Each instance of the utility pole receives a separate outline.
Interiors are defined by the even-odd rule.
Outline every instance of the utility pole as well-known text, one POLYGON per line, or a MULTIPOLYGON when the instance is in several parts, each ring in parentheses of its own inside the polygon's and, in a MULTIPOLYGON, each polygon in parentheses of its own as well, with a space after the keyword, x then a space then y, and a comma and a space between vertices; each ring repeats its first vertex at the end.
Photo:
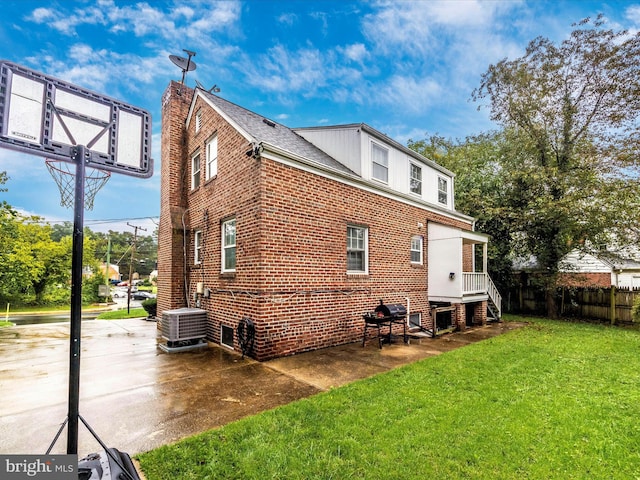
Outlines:
POLYGON ((110 260, 111 240, 109 235, 108 239, 108 243, 106 257, 106 265, 105 272, 107 291, 107 296, 110 296, 110 280, 109 276, 110 270, 110 260))
POLYGON ((132 284, 133 266, 135 250, 136 250, 137 233, 138 229, 145 231, 147 230, 141 227, 132 225, 127 222, 127 225, 134 228, 134 237, 131 250, 130 266, 129 273, 128 285, 127 306, 127 313, 130 314, 130 305, 132 284))

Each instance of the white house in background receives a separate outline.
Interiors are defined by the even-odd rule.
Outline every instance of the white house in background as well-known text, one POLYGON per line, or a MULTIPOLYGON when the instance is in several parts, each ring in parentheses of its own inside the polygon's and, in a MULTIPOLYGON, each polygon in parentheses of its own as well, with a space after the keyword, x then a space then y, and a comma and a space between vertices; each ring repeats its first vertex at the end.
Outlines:
POLYGON ((561 261, 559 270, 561 274, 560 281, 564 284, 570 286, 589 286, 606 288, 612 286, 619 288, 640 288, 640 262, 606 251, 592 254, 573 250, 561 261))

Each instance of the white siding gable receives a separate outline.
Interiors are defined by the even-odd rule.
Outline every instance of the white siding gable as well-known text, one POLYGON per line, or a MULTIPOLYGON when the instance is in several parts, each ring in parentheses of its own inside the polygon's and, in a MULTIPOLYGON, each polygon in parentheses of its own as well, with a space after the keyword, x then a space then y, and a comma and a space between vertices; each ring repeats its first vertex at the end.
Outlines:
POLYGON ((577 250, 573 250, 566 255, 561 261, 559 267, 559 272, 572 273, 609 273, 612 269, 610 265, 588 253, 582 253, 577 250))
POLYGON ((360 130, 359 124, 339 127, 327 127, 294 129, 295 132, 330 155, 334 158, 357 174, 362 176, 361 165, 361 159, 362 155, 361 151, 360 130))
POLYGON ((454 210, 453 174, 440 166, 401 145, 377 131, 363 124, 326 127, 315 127, 295 129, 295 132, 324 151, 362 177, 375 185, 405 194, 445 209, 454 210), (420 168, 422 184, 420 194, 411 192, 411 163, 420 168), (377 161, 374 168, 374 154, 378 160, 384 157, 380 149, 386 150, 387 171, 385 176, 384 167, 377 161), (439 194, 439 186, 445 186, 445 190, 439 194))

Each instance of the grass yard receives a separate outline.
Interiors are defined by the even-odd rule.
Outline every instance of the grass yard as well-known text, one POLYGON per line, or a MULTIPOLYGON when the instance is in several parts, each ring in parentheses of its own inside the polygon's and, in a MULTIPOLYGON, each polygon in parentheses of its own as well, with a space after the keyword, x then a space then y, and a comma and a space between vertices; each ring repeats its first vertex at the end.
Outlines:
POLYGON ((422 479, 640 479, 640 331, 598 325, 515 318, 532 322, 530 326, 256 415, 138 456, 143 471, 148 480, 167 479, 422 479))
POLYGON ((95 319, 102 320, 111 320, 133 318, 147 317, 148 313, 142 308, 130 308, 129 314, 126 309, 115 310, 104 312, 98 315, 95 319))

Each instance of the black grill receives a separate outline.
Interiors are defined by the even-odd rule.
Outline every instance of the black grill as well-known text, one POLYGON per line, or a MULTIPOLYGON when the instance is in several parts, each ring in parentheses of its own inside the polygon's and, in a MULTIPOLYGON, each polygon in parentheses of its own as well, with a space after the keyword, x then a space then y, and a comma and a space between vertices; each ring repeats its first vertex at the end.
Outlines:
POLYGON ((374 312, 376 317, 381 318, 390 317, 394 319, 404 319, 407 314, 407 310, 405 306, 401 304, 391 304, 385 305, 381 299, 380 304, 375 308, 374 312))
POLYGON ((364 328, 362 345, 365 346, 367 331, 368 328, 376 328, 380 348, 382 348, 382 343, 385 342, 391 343, 392 330, 394 324, 403 324, 403 339, 407 344, 406 325, 405 319, 407 315, 407 310, 405 306, 401 304, 391 304, 385 305, 382 299, 379 304, 375 309, 373 313, 367 313, 362 316, 365 322, 364 328), (381 331, 384 328, 388 328, 386 332, 381 331))

